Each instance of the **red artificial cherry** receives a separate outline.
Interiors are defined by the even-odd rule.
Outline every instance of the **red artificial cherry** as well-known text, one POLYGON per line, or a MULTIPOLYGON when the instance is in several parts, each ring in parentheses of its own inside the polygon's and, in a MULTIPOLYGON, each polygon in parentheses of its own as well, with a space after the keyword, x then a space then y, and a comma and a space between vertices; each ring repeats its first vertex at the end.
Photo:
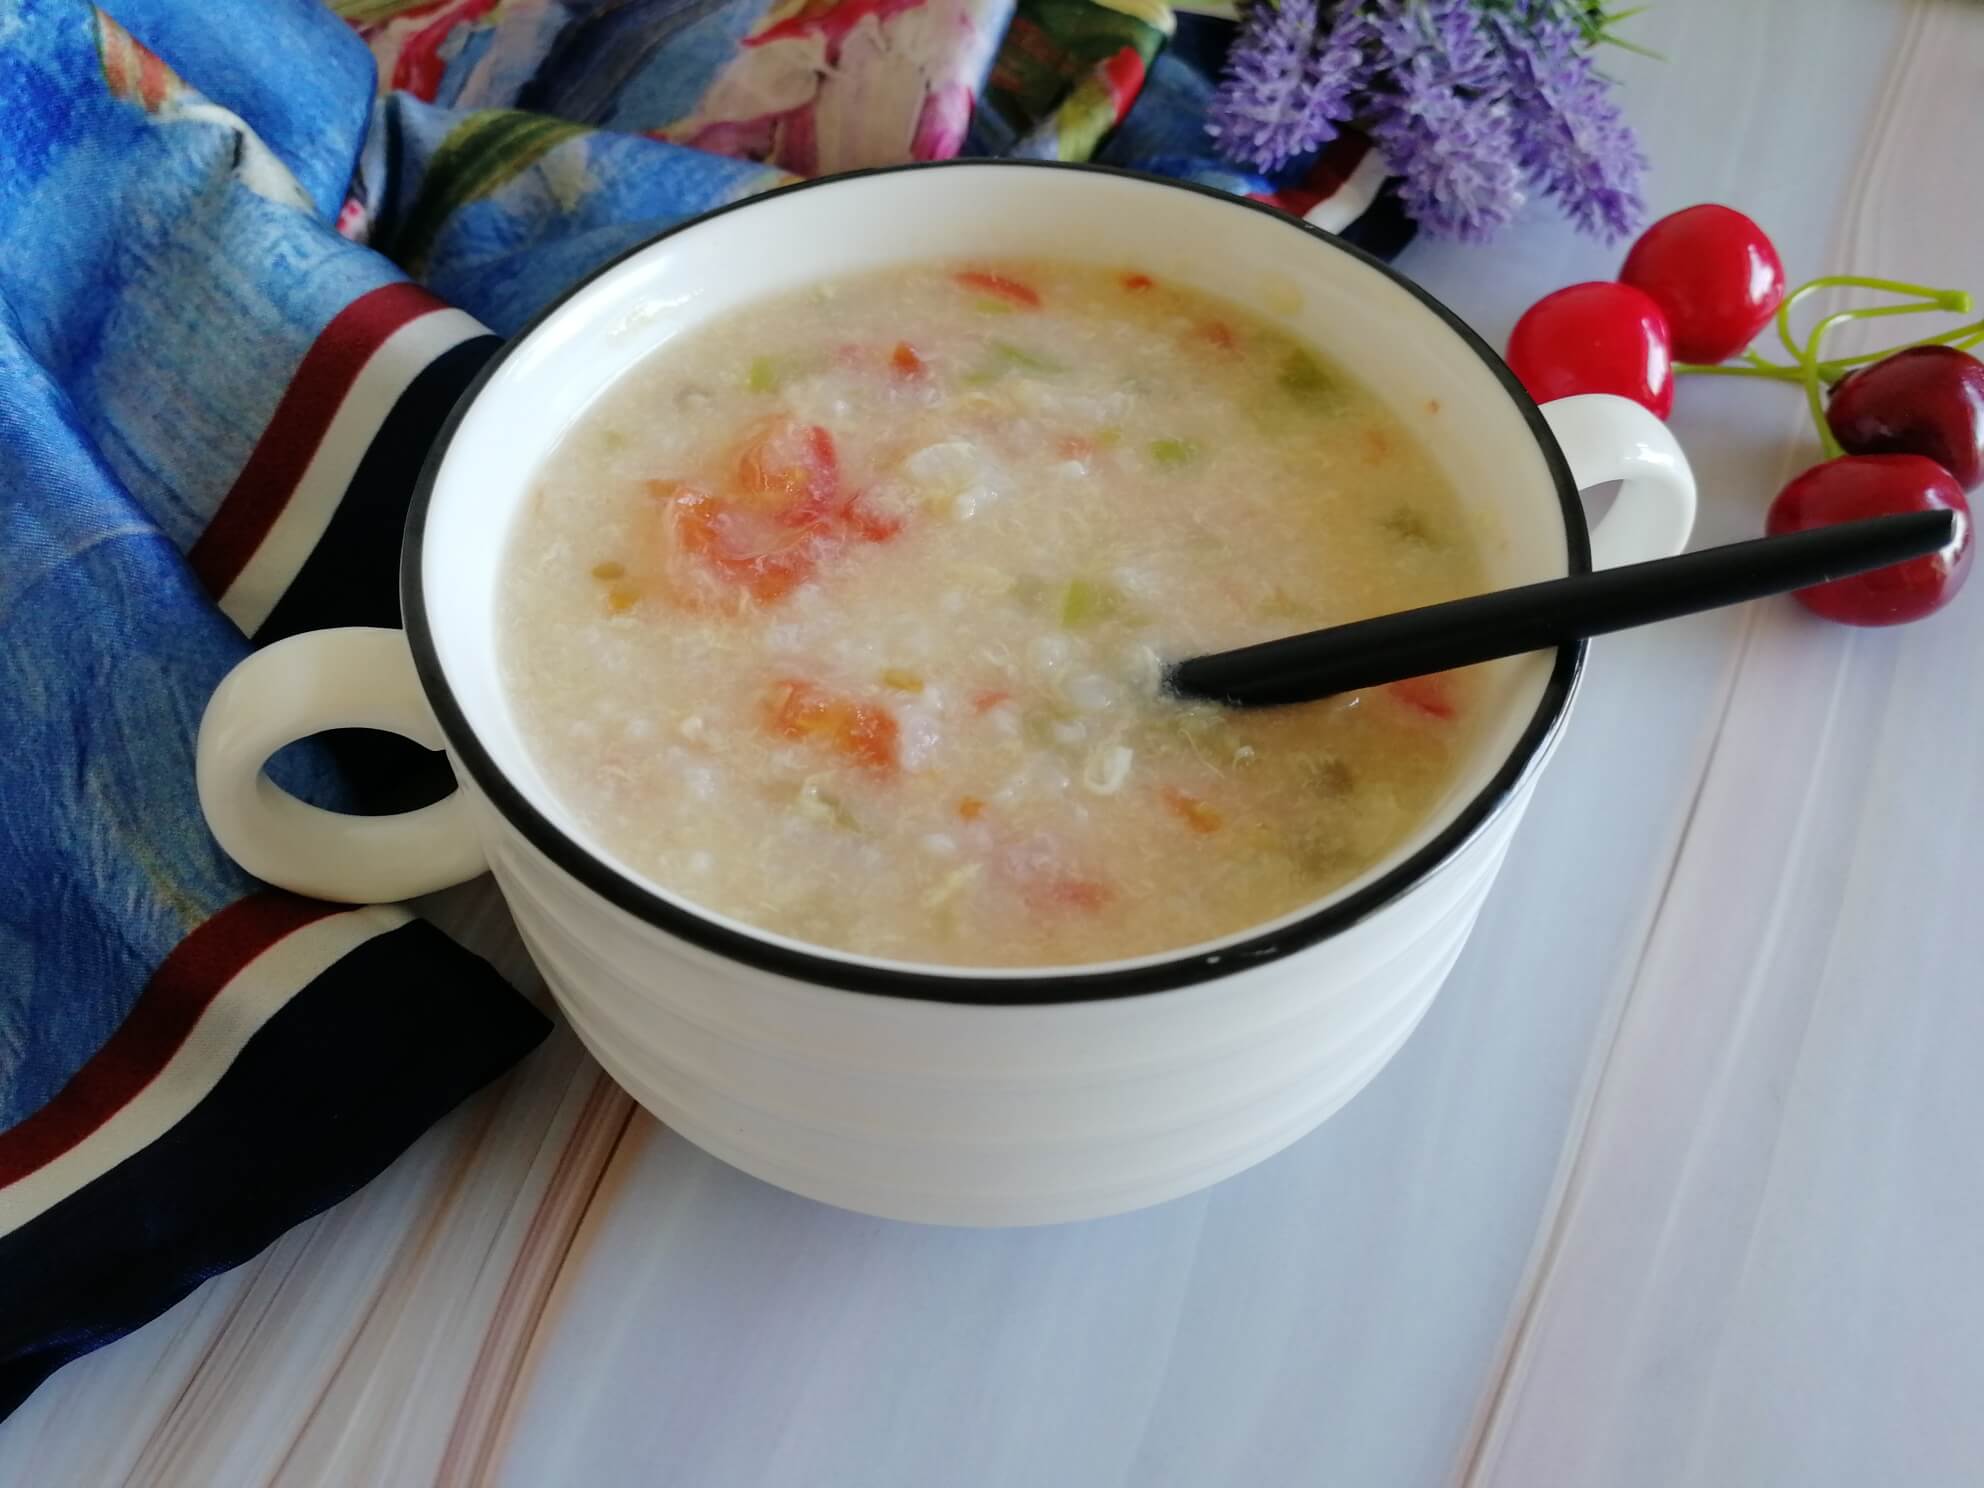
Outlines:
POLYGON ((1815 466, 1792 480, 1772 502, 1765 527, 1771 536, 1871 517, 1934 510, 1953 510, 1961 516, 1952 544, 1934 554, 1796 591, 1795 597, 1816 614, 1842 623, 1865 626, 1897 624, 1922 618, 1943 607, 1960 590, 1970 565, 1973 544, 1969 510, 1962 490, 1943 468, 1925 457, 1910 454, 1842 456, 1815 466))
POLYGON ((1517 322, 1509 341, 1507 362, 1538 403, 1580 393, 1610 393, 1632 398, 1664 419, 1672 407, 1673 387, 1668 326, 1659 305, 1641 290, 1612 282, 1591 282, 1570 286, 1539 299, 1517 322))
POLYGON ((1619 279, 1648 293, 1668 316, 1673 355, 1683 362, 1718 364, 1745 348, 1776 312, 1784 297, 1785 279, 1780 259, 1768 236, 1748 216, 1722 205, 1706 204, 1685 208, 1651 225, 1632 246, 1619 279))
POLYGON ((1929 345, 1907 348, 1850 374, 1834 387, 1826 412, 1827 423, 1842 447, 1855 454, 1907 453, 1925 456, 1942 466, 1966 492, 1984 482, 1984 362, 1951 346, 1929 345))

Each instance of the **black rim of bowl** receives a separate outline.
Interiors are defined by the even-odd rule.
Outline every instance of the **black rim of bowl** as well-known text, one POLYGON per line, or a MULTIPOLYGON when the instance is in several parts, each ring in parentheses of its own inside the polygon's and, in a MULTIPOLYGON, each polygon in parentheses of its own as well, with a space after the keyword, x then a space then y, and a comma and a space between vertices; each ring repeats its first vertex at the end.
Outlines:
POLYGON ((1327 939, 1384 908, 1449 864, 1509 803, 1541 761, 1564 719, 1584 663, 1585 642, 1561 646, 1538 707, 1516 744, 1489 781, 1433 839, 1359 890, 1261 934, 1128 967, 926 969, 901 963, 868 964, 829 952, 783 946, 731 928, 662 896, 585 849, 545 817, 500 770, 473 731, 441 667, 420 583, 426 520, 439 470, 465 414, 509 356, 580 291, 655 244, 718 218, 794 192, 830 189, 851 179, 938 170, 1082 171, 1205 196, 1229 210, 1255 212, 1380 272, 1433 314, 1487 365, 1526 420, 1546 459, 1560 499, 1570 574, 1590 571, 1589 538, 1579 494, 1560 448, 1537 406, 1503 362, 1455 313, 1388 263, 1279 209, 1207 186, 1087 163, 970 159, 881 167, 796 183, 734 202, 660 232, 604 264, 559 296, 495 353, 457 401, 424 462, 410 505, 402 553, 401 596, 405 628, 420 681, 455 756, 493 807, 551 862, 596 894, 658 929, 746 966, 818 986, 916 1000, 988 1005, 1072 1003, 1162 992, 1213 980, 1284 957, 1327 939))

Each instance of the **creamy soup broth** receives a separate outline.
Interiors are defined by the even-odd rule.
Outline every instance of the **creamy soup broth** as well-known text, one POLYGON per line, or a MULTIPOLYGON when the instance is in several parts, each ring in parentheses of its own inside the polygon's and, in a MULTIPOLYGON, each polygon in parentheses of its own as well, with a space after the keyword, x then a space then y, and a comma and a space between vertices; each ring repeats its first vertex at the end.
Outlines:
MULTIPOLYGON (((1160 693, 1160 661, 1480 591, 1481 547, 1467 515, 1416 435, 1339 364, 1231 305, 1122 269, 1006 261, 931 265, 836 282, 753 306, 667 344, 602 397, 545 461, 511 541, 501 592, 504 680, 543 776, 592 836, 630 869, 709 909, 819 945, 887 958, 978 966, 1076 964, 1156 952, 1236 932, 1302 907, 1368 869, 1422 822, 1451 786, 1485 705, 1481 675, 1459 672, 1287 709, 1241 712, 1179 702, 1160 693)), ((1410 411, 1414 429, 1438 429, 1431 406, 1410 411)))

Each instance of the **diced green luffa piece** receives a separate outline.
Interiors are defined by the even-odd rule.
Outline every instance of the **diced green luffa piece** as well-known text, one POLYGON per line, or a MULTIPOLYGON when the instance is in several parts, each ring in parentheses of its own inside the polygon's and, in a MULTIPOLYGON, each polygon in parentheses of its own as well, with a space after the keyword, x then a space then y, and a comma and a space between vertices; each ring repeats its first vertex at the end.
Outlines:
POLYGON ((1079 578, 1069 581, 1063 596, 1060 621, 1065 628, 1082 628, 1118 615, 1123 609, 1123 597, 1115 587, 1103 582, 1079 578))
POLYGON ((1294 393, 1309 393, 1322 391, 1331 387, 1333 380, 1318 360, 1307 351, 1298 349, 1285 359, 1278 375, 1278 381, 1285 390, 1294 393))

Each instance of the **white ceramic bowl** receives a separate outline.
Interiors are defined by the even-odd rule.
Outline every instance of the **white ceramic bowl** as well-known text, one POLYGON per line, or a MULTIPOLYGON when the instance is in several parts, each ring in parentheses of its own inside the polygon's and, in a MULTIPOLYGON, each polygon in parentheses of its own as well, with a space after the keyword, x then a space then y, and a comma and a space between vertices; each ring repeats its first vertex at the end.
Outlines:
POLYGON ((202 727, 198 779, 218 840, 253 873, 305 893, 355 901, 408 896, 491 869, 564 1014, 601 1063, 658 1117, 722 1159, 787 1189, 881 1216, 972 1225, 1054 1222, 1131 1209, 1200 1188, 1259 1161, 1319 1124, 1373 1077, 1419 1021, 1462 947, 1567 715, 1584 658, 1581 645, 1501 663, 1503 686, 1483 746, 1431 819, 1387 860, 1319 903, 1243 934, 1159 956, 1062 969, 978 970, 884 962, 803 945, 717 915, 615 864, 549 790, 522 742, 499 679, 492 621, 504 542, 543 456, 615 380, 658 347, 743 303, 825 278, 929 258, 1060 256, 1129 265, 1242 302, 1350 363, 1428 442, 1484 523, 1495 583, 1523 582, 1680 550, 1693 519, 1693 480, 1665 427, 1635 404, 1598 396, 1537 410, 1495 356, 1448 311, 1381 263, 1282 214, 1217 192, 1093 168, 1010 162, 963 162, 835 177, 755 198, 667 233, 588 279, 500 354, 460 403, 430 458, 406 533, 401 632, 353 629, 297 636, 253 655, 218 689, 202 727), (289 740, 338 725, 388 728, 447 749, 461 788, 444 802, 394 819, 338 817, 283 796, 259 771, 289 740), (1589 544, 1577 489, 1615 478, 1626 486, 1589 544))

